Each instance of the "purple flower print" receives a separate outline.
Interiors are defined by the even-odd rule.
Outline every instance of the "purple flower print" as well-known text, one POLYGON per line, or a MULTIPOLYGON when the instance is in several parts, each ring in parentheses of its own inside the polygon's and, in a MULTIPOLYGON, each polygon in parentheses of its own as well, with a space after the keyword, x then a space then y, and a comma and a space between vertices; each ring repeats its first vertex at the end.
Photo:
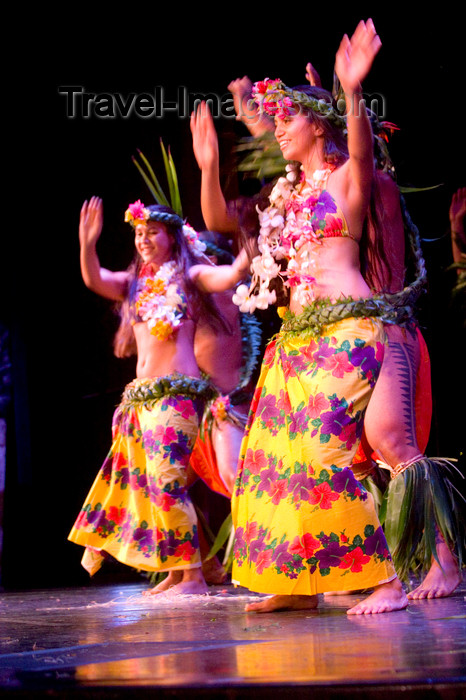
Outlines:
POLYGON ((119 433, 124 436, 131 436, 137 426, 137 418, 135 417, 135 413, 132 409, 131 411, 120 412, 119 415, 115 414, 114 420, 112 426, 113 430, 116 430, 118 428, 119 433))
POLYGON ((326 535, 322 534, 320 536, 319 534, 319 539, 323 547, 328 547, 330 543, 334 541, 330 535, 326 535))
POLYGON ((302 410, 291 414, 289 426, 289 433, 295 434, 300 433, 305 433, 308 429, 309 416, 307 414, 307 409, 302 410))
POLYGON ((138 548, 152 548, 154 544, 153 541, 153 531, 147 528, 138 527, 134 530, 133 535, 133 540, 138 544, 138 548))
POLYGON ((352 364, 361 368, 362 372, 366 375, 370 372, 375 373, 376 377, 379 371, 380 365, 375 355, 375 349, 371 346, 363 345, 358 347, 353 348, 351 352, 351 360, 352 364))
POLYGON ((151 483, 149 489, 149 497, 151 502, 159 506, 161 506, 165 502, 172 505, 175 501, 182 505, 188 501, 188 493, 186 487, 179 486, 177 481, 173 485, 169 484, 162 488, 158 487, 155 483, 151 483))
POLYGON ((246 542, 244 538, 244 530, 241 526, 235 530, 234 549, 235 553, 246 549, 246 542))
POLYGON ((366 538, 364 542, 364 546, 365 554, 371 557, 374 553, 386 557, 388 554, 388 548, 385 537, 381 526, 374 533, 366 538))
POLYGON ((287 355, 288 362, 290 362, 293 368, 295 374, 303 371, 306 367, 306 359, 301 355, 287 355))
POLYGON ((128 484, 129 484, 130 480, 130 472, 128 467, 124 467, 120 469, 120 471, 116 473, 117 477, 115 481, 115 483, 121 482, 120 483, 120 488, 125 489, 128 484))
POLYGON ((109 457, 107 457, 102 467, 101 472, 102 479, 106 481, 107 483, 110 482, 112 471, 112 459, 110 455, 109 457))
POLYGON ((158 434, 157 437, 153 431, 149 429, 144 432, 142 436, 142 441, 143 447, 146 453, 150 456, 153 454, 156 454, 160 452, 160 444, 161 440, 158 434))
POLYGON ((130 541, 133 525, 131 513, 129 513, 127 517, 123 523, 120 530, 120 540, 126 542, 130 541))
POLYGON ((336 541, 332 541, 324 548, 315 553, 315 556, 319 562, 319 568, 326 568, 339 566, 341 560, 348 550, 348 547, 342 546, 336 541))
POLYGON ((360 485, 354 476, 353 472, 350 468, 346 467, 340 471, 333 474, 332 478, 333 490, 339 493, 345 491, 350 494, 354 493, 356 489, 360 489, 360 485))
POLYGON ((335 410, 323 413, 320 417, 322 421, 321 433, 326 434, 331 434, 339 436, 345 426, 351 421, 350 417, 346 415, 346 408, 342 406, 335 410))
POLYGON ((159 540, 157 543, 157 547, 158 553, 163 562, 170 556, 173 556, 175 549, 167 540, 159 540))
POLYGON ((99 509, 95 508, 97 509, 91 510, 87 513, 87 520, 88 524, 94 524, 97 520, 98 522, 98 518, 100 515, 101 511, 100 507, 99 509))
POLYGON ((169 406, 177 408, 178 406, 179 401, 180 397, 176 395, 172 395, 168 394, 170 395, 165 396, 162 401, 164 406, 169 406))
POLYGON ((308 477, 306 473, 302 472, 297 474, 293 474, 290 478, 287 491, 293 494, 293 502, 305 501, 309 501, 309 492, 315 487, 315 479, 308 477))
POLYGON ((177 442, 173 442, 168 445, 164 445, 164 456, 169 458, 171 464, 172 464, 178 461, 182 464, 187 464, 192 450, 192 447, 188 436, 179 431, 178 430, 177 438, 177 442))
POLYGON ((109 523, 105 509, 103 509, 96 512, 97 517, 95 519, 93 524, 94 524, 95 529, 98 529, 107 530, 108 528, 109 523))
POLYGON ((335 353, 335 349, 330 347, 329 343, 323 342, 319 343, 319 347, 313 355, 313 360, 317 368, 326 368, 327 360, 330 357, 335 353))
POLYGON ((260 481, 258 484, 257 489, 260 491, 264 491, 269 492, 274 482, 279 476, 273 465, 260 472, 260 481))
POLYGON ((251 541, 249 548, 249 557, 251 561, 256 562, 258 557, 261 552, 265 550, 266 546, 264 540, 266 535, 262 535, 262 536, 255 540, 251 541))
POLYGON ((348 404, 347 403, 345 398, 340 399, 337 395, 338 394, 334 394, 330 396, 329 397, 330 405, 333 411, 334 410, 338 408, 342 407, 346 408, 348 404))
POLYGON ((276 397, 272 394, 268 394, 263 397, 260 400, 257 407, 257 415, 261 417, 262 421, 266 422, 271 419, 278 415, 276 404, 276 397))
POLYGON ((276 565, 279 568, 292 560, 290 553, 288 552, 289 542, 287 541, 278 545, 274 549, 272 560, 276 565))
POLYGON ((175 535, 173 531, 163 531, 158 533, 158 534, 163 536, 163 539, 159 539, 157 543, 157 547, 159 551, 160 557, 164 560, 168 557, 174 555, 180 541, 175 535))
POLYGON ((319 196, 313 214, 313 218, 321 220, 325 219, 326 213, 336 213, 337 209, 336 203, 327 190, 323 190, 319 196))

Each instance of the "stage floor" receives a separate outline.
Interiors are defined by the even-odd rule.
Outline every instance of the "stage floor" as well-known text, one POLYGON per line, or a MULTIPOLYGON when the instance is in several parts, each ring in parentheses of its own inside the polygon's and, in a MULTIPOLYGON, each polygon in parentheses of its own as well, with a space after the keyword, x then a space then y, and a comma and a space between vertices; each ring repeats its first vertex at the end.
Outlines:
POLYGON ((369 616, 346 616, 346 609, 363 596, 322 597, 317 611, 256 614, 243 612, 244 604, 256 595, 229 585, 211 587, 209 596, 187 596, 169 601, 141 595, 148 585, 140 582, 118 585, 91 585, 79 588, 5 592, 0 595, 0 697, 106 698, 133 697, 170 698, 185 697, 270 699, 280 693, 283 697, 342 698, 444 698, 450 700, 466 697, 466 588, 464 584, 450 598, 412 602, 406 611, 369 616))

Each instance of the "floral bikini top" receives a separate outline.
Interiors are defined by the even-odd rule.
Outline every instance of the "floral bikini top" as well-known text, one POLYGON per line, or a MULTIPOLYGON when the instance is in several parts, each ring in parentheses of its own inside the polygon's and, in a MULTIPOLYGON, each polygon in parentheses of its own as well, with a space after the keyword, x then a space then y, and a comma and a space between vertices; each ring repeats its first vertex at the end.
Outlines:
POLYGON ((184 291, 180 285, 175 262, 171 261, 162 265, 155 275, 147 272, 147 267, 143 267, 140 273, 131 296, 131 305, 134 323, 146 321, 152 335, 161 340, 169 338, 176 329, 189 317, 187 299, 184 291))
POLYGON ((302 245, 308 242, 320 242, 323 238, 340 237, 347 237, 354 238, 350 233, 346 220, 342 211, 326 188, 329 177, 335 167, 329 167, 324 170, 315 171, 313 181, 306 180, 303 173, 301 181, 293 190, 285 202, 285 220, 283 229, 281 233, 281 244, 286 257, 293 257, 302 245))
POLYGON ((300 180, 296 186, 288 176, 279 178, 270 195, 270 204, 264 211, 258 210, 260 229, 258 244, 260 254, 254 258, 251 264, 251 282, 249 286, 241 285, 237 290, 233 300, 241 310, 251 312, 256 308, 265 308, 276 301, 276 294, 270 283, 275 277, 281 277, 286 287, 293 288, 294 297, 304 306, 314 299, 315 279, 311 273, 314 262, 315 249, 307 247, 298 257, 299 250, 307 243, 323 243, 325 238, 346 237, 356 240, 350 232, 345 216, 326 188, 329 176, 336 167, 329 164, 325 169, 315 171, 311 180, 305 179, 303 172, 300 180), (288 261, 285 271, 281 262, 284 259, 288 261))

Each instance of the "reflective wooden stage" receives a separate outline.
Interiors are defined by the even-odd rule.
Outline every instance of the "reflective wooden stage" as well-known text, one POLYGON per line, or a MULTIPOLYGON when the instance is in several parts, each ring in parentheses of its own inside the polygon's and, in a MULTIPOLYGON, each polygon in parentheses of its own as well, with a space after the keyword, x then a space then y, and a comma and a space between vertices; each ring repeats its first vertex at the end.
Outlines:
POLYGON ((451 598, 412 602, 406 611, 372 616, 346 616, 346 609, 363 596, 324 597, 317 611, 258 614, 242 612, 246 601, 255 596, 244 589, 235 589, 230 585, 212 587, 210 596, 189 596, 169 601, 143 595, 147 582, 37 591, 0 593, 0 697, 25 698, 180 698, 273 698, 278 697, 311 698, 439 698, 450 700, 466 697, 466 633, 465 584, 451 598))

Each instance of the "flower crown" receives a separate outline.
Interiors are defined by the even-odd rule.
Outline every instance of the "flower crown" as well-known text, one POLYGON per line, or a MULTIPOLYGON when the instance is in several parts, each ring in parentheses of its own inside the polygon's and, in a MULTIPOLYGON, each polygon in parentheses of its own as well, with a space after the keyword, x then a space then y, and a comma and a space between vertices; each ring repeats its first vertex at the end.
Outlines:
POLYGON ((151 221, 157 221, 164 224, 180 227, 189 245, 193 247, 195 253, 199 254, 205 252, 205 243, 200 240, 196 231, 179 216, 174 213, 152 210, 147 207, 139 200, 129 205, 125 213, 125 222, 129 222, 133 229, 139 224, 145 224, 151 221))
POLYGON ((337 111, 332 104, 323 99, 318 99, 309 95, 305 92, 287 87, 280 79, 272 80, 266 77, 263 81, 259 81, 254 84, 252 90, 252 96, 258 106, 267 114, 274 117, 277 116, 281 118, 288 116, 293 116, 300 113, 302 108, 309 109, 330 120, 337 126, 341 128, 346 128, 346 120, 344 116, 337 111))

